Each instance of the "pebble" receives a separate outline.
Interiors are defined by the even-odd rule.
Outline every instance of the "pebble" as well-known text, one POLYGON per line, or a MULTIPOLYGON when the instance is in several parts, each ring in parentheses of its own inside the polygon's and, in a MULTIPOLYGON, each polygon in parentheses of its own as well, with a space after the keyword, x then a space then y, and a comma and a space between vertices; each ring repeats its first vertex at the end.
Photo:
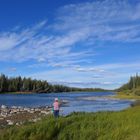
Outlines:
MULTIPOLYGON (((12 117, 12 115, 18 114, 29 113, 33 114, 37 112, 39 115, 40 116, 42 115, 46 115, 50 114, 50 107, 46 106, 33 108, 26 107, 16 106, 9 107, 5 105, 1 105, 0 110, 0 120, 4 120, 5 119, 8 125, 15 125, 13 124, 20 125, 24 123, 22 121, 18 122, 19 121, 14 122, 14 121, 8 119, 7 121, 6 118, 8 117, 12 117)), ((32 122, 35 122, 41 119, 39 118, 35 118, 37 119, 33 119, 32 122)))
POLYGON ((13 125, 14 123, 14 122, 10 120, 6 120, 8 124, 9 125, 13 125))

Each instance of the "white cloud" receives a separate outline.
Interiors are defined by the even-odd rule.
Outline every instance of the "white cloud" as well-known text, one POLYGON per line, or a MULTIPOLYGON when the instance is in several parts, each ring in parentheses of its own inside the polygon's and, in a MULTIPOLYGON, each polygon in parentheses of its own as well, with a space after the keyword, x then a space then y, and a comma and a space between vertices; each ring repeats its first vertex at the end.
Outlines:
MULTIPOLYGON (((32 59, 38 61, 41 57, 45 60, 49 60, 54 61, 54 59, 59 59, 60 62, 63 59, 69 59, 75 53, 75 57, 79 52, 84 59, 85 55, 85 50, 91 50, 92 47, 92 54, 93 52, 93 46, 87 46, 83 47, 76 53, 72 51, 75 46, 77 48, 76 43, 86 44, 88 40, 95 42, 96 40, 103 41, 112 41, 135 42, 140 42, 140 27, 139 23, 140 19, 139 12, 140 14, 140 2, 136 5, 131 5, 128 1, 124 1, 118 0, 119 1, 109 0, 102 1, 88 2, 84 3, 67 5, 58 9, 58 13, 55 19, 55 24, 51 25, 47 25, 47 21, 43 21, 33 26, 26 28, 21 28, 19 27, 13 30, 6 32, 0 33, 0 55, 2 56, 0 59, 2 61, 12 60, 15 61, 27 61, 32 59)), ((80 57, 74 59, 76 60, 80 58, 80 57)))
POLYGON ((76 71, 83 72, 106 72, 102 69, 92 68, 83 68, 77 67, 79 68, 75 68, 76 71))
POLYGON ((39 31, 44 29, 44 23, 43 25, 39 23, 39 25, 34 26, 30 29, 25 29, 19 32, 18 30, 15 34, 12 33, 4 33, 8 36, 4 37, 0 37, 0 44, 4 44, 0 49, 0 54, 2 54, 0 60, 3 61, 7 61, 12 60, 16 62, 26 61, 31 60, 36 60, 39 62, 47 61, 52 62, 48 64, 55 63, 53 66, 62 61, 68 62, 70 60, 74 63, 82 57, 83 59, 86 55, 87 56, 91 55, 91 51, 85 50, 87 51, 81 50, 77 52, 72 51, 72 48, 74 44, 87 37, 86 31, 84 29, 83 32, 79 31, 71 32, 64 35, 58 36, 52 36, 54 35, 49 36, 39 31), (11 34, 10 35, 12 39, 8 38, 9 34, 11 34), (55 60, 57 60, 56 64, 55 60))
POLYGON ((0 47, 0 51, 5 51, 11 49, 18 44, 16 38, 12 37, 1 37, 0 40, 0 45, 1 43, 0 47))
POLYGON ((82 67, 78 66, 80 67, 75 67, 74 70, 78 72, 85 73, 90 73, 91 75, 94 74, 94 76, 92 76, 94 79, 107 78, 105 79, 110 78, 116 79, 114 78, 119 78, 121 79, 123 77, 128 78, 133 75, 137 73, 137 72, 140 73, 140 62, 128 62, 126 63, 112 63, 99 65, 95 65, 91 67, 91 66, 82 67))
POLYGON ((17 68, 16 67, 15 67, 8 68, 8 71, 11 72, 16 72, 17 70, 17 68))
POLYGON ((109 84, 105 80, 106 77, 111 84, 116 79, 121 76, 128 77, 128 75, 132 74, 132 69, 137 70, 140 68, 139 62, 137 63, 123 63, 95 65, 93 62, 94 57, 97 54, 95 48, 96 42, 103 42, 108 41, 115 42, 140 42, 140 1, 136 4, 130 4, 130 2, 126 0, 104 0, 102 1, 98 1, 67 5, 62 7, 57 10, 58 14, 54 18, 55 23, 49 25, 47 21, 43 21, 41 22, 26 28, 23 28, 17 25, 15 25, 19 27, 14 28, 7 32, 0 32, 0 61, 4 61, 23 62, 33 60, 34 64, 30 63, 27 68, 35 68, 40 67, 45 68, 49 67, 57 69, 54 71, 46 71, 39 73, 34 74, 39 76, 37 78, 48 78, 49 81, 54 80, 65 79, 73 81, 84 81, 85 79, 85 83, 98 83, 98 85, 102 79, 102 85, 109 84), (128 73, 124 74, 124 70, 128 68, 128 73), (123 70, 123 72, 118 74, 118 69, 123 70), (93 74, 97 75, 99 76, 94 76, 93 74))
POLYGON ((58 31, 66 30, 64 31, 79 29, 88 28, 89 32, 89 37, 95 38, 93 40, 93 41, 98 40, 103 41, 107 40, 112 41, 135 42, 140 42, 140 37, 139 39, 140 31, 140 26, 138 21, 140 21, 140 15, 139 17, 140 9, 140 2, 135 5, 131 4, 129 1, 125 0, 124 1, 120 0, 115 1, 113 0, 105 0, 103 1, 97 1, 78 4, 75 4, 67 5, 63 7, 58 10, 59 15, 57 18, 60 24, 57 23, 54 25, 55 29, 60 30, 58 31))
POLYGON ((60 84, 73 87, 84 87, 91 88, 100 87, 114 85, 118 85, 116 86, 120 85, 119 86, 123 83, 117 82, 119 83, 115 82, 117 83, 113 82, 90 82, 76 81, 67 82, 69 81, 65 82, 67 81, 53 81, 49 83, 54 84, 59 84, 60 86, 60 84))
POLYGON ((130 63, 126 62, 128 63, 113 63, 100 65, 96 65, 97 68, 101 68, 105 70, 113 70, 120 69, 120 70, 124 69, 128 69, 139 68, 140 70, 140 62, 128 62, 130 63))
POLYGON ((45 59, 46 58, 40 57, 38 58, 38 62, 45 62, 47 60, 45 59))

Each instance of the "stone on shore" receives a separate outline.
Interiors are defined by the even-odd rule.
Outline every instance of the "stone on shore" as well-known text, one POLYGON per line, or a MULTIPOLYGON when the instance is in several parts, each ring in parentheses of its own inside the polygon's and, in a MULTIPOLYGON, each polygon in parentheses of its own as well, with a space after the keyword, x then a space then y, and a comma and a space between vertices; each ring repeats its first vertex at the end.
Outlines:
POLYGON ((30 122, 35 122, 39 120, 40 120, 41 116, 47 115, 51 113, 51 111, 50 107, 46 106, 42 107, 31 108, 27 107, 16 106, 8 107, 6 105, 2 105, 0 108, 0 126, 7 125, 5 124, 10 125, 19 125, 24 124, 22 123, 30 120, 32 121, 30 122))

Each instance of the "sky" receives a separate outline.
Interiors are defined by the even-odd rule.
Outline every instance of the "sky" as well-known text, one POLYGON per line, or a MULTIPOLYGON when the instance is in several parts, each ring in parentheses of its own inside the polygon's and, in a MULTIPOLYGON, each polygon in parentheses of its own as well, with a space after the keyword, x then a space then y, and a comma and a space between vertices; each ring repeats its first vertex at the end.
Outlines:
POLYGON ((0 0, 0 73, 3 73, 10 77, 21 76, 29 77, 47 81, 53 84, 60 84, 77 87, 88 88, 88 87, 95 88, 116 89, 128 81, 130 77, 140 72, 140 0, 19 0, 0 0))

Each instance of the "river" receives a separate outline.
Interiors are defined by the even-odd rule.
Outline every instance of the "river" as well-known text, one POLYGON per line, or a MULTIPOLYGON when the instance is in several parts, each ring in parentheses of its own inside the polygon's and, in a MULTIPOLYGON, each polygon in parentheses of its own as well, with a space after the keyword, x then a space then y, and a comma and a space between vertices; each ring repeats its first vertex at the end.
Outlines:
POLYGON ((107 111, 117 111, 122 110, 129 107, 133 101, 131 100, 127 100, 111 99, 106 97, 109 96, 113 96, 116 94, 112 92, 78 92, 72 93, 68 92, 70 93, 59 93, 41 94, 0 94, 0 105, 15 106, 33 107, 44 106, 51 106, 55 97, 58 97, 59 99, 67 101, 69 103, 67 103, 61 107, 62 111, 60 113, 63 115, 70 114, 68 113, 75 112, 88 112, 107 111))

